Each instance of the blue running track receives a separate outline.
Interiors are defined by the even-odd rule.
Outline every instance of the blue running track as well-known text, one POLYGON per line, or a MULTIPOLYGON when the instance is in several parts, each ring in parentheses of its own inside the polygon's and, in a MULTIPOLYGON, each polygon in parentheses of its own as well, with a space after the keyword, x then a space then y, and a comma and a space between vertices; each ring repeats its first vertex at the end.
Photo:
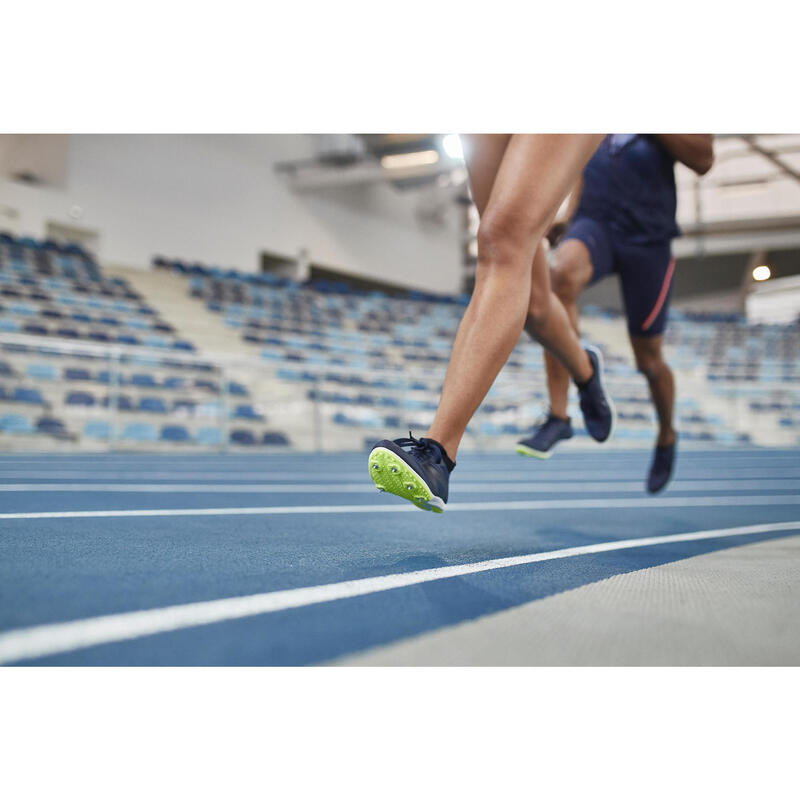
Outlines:
POLYGON ((616 575, 746 543, 800 533, 800 457, 796 451, 754 449, 681 452, 673 486, 654 499, 642 490, 650 453, 598 450, 562 452, 546 463, 511 455, 463 455, 452 478, 450 505, 445 515, 426 514, 394 497, 376 493, 367 474, 366 455, 232 455, 20 454, 0 456, 0 663, 51 665, 297 665, 318 663, 501 610, 616 575), (664 541, 525 563, 480 565, 461 574, 426 572, 412 585, 401 585, 409 573, 628 540, 760 525, 764 528, 731 536, 708 535, 692 541, 664 541), (347 582, 368 578, 380 580, 355 586, 347 582), (284 593, 334 584, 335 588, 284 593))

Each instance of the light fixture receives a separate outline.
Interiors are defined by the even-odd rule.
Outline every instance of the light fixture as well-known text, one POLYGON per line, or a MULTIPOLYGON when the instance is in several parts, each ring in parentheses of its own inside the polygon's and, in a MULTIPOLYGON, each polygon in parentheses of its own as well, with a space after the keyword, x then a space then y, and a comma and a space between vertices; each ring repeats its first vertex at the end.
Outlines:
POLYGON ((442 142, 442 147, 449 158, 454 159, 463 160, 464 156, 461 141, 458 134, 448 134, 443 137, 442 142))
POLYGON ((753 268, 752 276, 755 281, 764 281, 768 280, 771 276, 771 271, 769 266, 765 265, 761 265, 753 268))
POLYGON ((411 168, 435 164, 439 159, 439 155, 437 151, 433 150, 427 150, 398 154, 386 155, 381 158, 381 164, 384 169, 396 169, 411 168))

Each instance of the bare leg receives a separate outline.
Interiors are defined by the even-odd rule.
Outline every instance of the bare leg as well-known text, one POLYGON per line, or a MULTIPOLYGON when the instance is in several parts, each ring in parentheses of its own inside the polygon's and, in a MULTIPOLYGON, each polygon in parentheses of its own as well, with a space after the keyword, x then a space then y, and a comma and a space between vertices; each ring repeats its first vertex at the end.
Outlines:
MULTIPOLYGON (((491 188, 487 194, 485 176, 492 174, 491 161, 501 148, 497 139, 492 138, 493 146, 486 146, 482 136, 468 141, 468 164, 471 180, 482 184, 473 186, 476 200, 488 198, 482 213, 478 237, 478 262, 475 291, 457 333, 437 413, 427 435, 441 443, 453 460, 466 426, 484 398, 519 337, 526 319, 533 279, 531 266, 548 224, 601 139, 598 135, 515 135, 509 138, 500 159, 491 188)), ((538 283, 548 272, 539 270, 534 277, 538 283)), ((585 362, 584 375, 589 376, 592 368, 585 362)))
MULTIPOLYGON (((589 252, 583 243, 575 239, 570 239, 561 244, 556 251, 556 264, 552 272, 552 283, 554 292, 569 321, 569 325, 577 337, 579 331, 577 301, 578 296, 591 279, 592 265, 589 252)), ((535 339, 545 347, 545 364, 551 413, 563 419, 567 419, 568 394, 570 383, 570 373, 566 367, 564 359, 559 357, 559 348, 548 345, 552 340, 548 332, 538 323, 535 315, 530 310, 525 330, 535 339)))
POLYGON ((673 413, 675 390, 673 374, 663 358, 662 348, 663 336, 649 337, 630 337, 638 369, 646 377, 659 422, 658 446, 669 446, 675 442, 675 432, 673 426, 673 413))

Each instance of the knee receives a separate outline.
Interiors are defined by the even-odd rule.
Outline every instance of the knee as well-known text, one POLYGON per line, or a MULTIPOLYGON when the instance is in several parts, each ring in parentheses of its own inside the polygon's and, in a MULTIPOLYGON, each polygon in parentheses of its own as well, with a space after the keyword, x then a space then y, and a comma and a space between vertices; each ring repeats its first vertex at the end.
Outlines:
POLYGON ((553 291, 560 300, 567 302, 574 302, 577 298, 581 291, 582 285, 572 264, 566 260, 557 258, 555 266, 551 269, 551 280, 553 291))
POLYGON ((639 372, 649 379, 655 378, 664 367, 664 363, 660 352, 651 352, 641 353, 636 353, 636 365, 639 372))
POLYGON ((522 213, 508 206, 498 208, 488 208, 481 220, 477 234, 478 258, 486 264, 495 267, 516 266, 520 269, 529 269, 530 265, 518 256, 526 251, 532 243, 543 236, 543 224, 540 230, 530 216, 522 213))

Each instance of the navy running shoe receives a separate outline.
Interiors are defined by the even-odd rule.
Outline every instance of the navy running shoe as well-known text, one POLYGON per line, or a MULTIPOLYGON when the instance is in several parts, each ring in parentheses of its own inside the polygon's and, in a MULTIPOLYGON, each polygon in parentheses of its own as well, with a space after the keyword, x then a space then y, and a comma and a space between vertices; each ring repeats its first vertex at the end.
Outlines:
POLYGON ((605 389, 603 381, 603 362, 602 355, 597 348, 590 346, 585 349, 593 368, 593 375, 585 384, 577 384, 580 401, 580 407, 583 414, 586 429, 589 435, 598 442, 604 442, 610 438, 614 430, 616 419, 616 412, 613 402, 605 389))
POLYGON ((455 465, 438 442, 427 438, 415 439, 409 432, 409 437, 395 440, 383 440, 377 443, 370 452, 368 461, 370 477, 380 491, 386 491, 408 500, 421 509, 443 514, 448 498, 449 476, 455 465))
POLYGON ((675 458, 677 441, 677 436, 675 441, 672 445, 666 446, 656 446, 647 481, 647 489, 649 493, 655 494, 665 488, 671 478, 673 470, 675 458))
POLYGON ((544 422, 537 426, 532 436, 518 442, 516 446, 516 452, 521 455, 535 457, 541 459, 548 459, 552 454, 552 449, 558 441, 572 438, 573 432, 570 418, 564 419, 550 413, 544 422))

